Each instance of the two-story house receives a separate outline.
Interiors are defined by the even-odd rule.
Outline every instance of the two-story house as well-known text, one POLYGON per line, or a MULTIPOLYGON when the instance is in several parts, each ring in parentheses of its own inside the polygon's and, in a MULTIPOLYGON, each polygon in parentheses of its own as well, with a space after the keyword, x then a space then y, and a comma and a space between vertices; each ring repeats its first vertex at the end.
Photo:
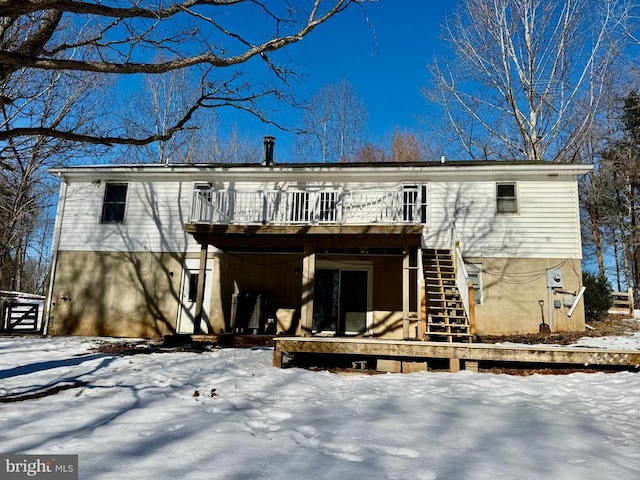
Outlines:
POLYGON ((293 335, 363 335, 395 339, 466 340, 475 333, 480 335, 537 332, 543 320, 553 331, 584 330, 584 313, 581 301, 581 247, 577 177, 590 171, 590 166, 535 162, 441 161, 435 162, 370 164, 285 164, 219 165, 105 165, 55 169, 61 181, 53 249, 51 284, 48 301, 48 332, 54 334, 156 337, 174 333, 266 332, 293 335))

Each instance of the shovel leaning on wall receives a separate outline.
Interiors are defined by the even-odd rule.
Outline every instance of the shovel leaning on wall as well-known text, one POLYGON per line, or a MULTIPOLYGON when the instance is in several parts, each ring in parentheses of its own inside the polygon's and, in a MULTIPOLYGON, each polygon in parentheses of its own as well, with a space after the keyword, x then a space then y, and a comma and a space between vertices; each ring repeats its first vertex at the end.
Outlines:
POLYGON ((547 335, 551 333, 549 325, 545 323, 544 314, 544 300, 539 300, 539 304, 541 309, 542 322, 539 326, 539 334, 543 334, 547 335))

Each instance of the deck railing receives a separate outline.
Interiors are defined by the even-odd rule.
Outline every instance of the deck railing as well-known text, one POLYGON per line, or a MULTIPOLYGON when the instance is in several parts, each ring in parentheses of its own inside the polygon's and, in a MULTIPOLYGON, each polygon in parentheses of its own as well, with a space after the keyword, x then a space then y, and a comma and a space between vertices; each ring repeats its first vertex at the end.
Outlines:
POLYGON ((233 190, 199 189, 194 190, 190 219, 191 223, 220 224, 340 224, 399 223, 424 223, 426 214, 425 202, 418 187, 404 187, 391 190, 294 189, 278 190, 233 190))
POLYGON ((455 225, 455 223, 453 223, 450 230, 450 246, 453 257, 454 268, 457 287, 464 306, 465 312, 468 317, 470 314, 470 308, 469 285, 470 278, 461 252, 460 243, 455 225))

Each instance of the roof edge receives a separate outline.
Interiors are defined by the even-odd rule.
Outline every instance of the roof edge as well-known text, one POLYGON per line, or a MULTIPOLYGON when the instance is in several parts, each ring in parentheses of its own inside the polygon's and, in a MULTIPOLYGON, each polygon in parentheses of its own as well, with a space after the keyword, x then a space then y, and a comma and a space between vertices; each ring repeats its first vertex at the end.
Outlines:
POLYGON ((391 173, 404 174, 422 172, 440 176, 455 173, 476 174, 517 173, 524 174, 575 175, 585 174, 593 170, 593 165, 522 161, 446 161, 444 162, 370 163, 336 163, 332 164, 304 163, 275 164, 268 166, 257 164, 111 164, 76 166, 48 169, 49 173, 66 177, 77 177, 124 173, 146 175, 168 175, 187 176, 205 173, 215 173, 223 175, 234 175, 232 174, 267 176, 286 173, 291 174, 315 174, 322 173, 361 174, 365 173, 371 176, 386 175, 391 173))

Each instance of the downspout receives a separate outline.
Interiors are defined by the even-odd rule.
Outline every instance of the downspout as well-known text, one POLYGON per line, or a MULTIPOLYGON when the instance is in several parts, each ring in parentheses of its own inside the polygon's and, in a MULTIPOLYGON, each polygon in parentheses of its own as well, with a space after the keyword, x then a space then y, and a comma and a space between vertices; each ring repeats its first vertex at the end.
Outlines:
POLYGON ((47 335, 49 326, 49 316, 52 308, 53 296, 53 290, 54 280, 56 272, 58 253, 60 243, 61 229, 66 201, 67 189, 68 186, 67 181, 59 171, 58 176, 61 180, 56 216, 52 246, 52 254, 50 270, 49 288, 48 289, 44 315, 43 334, 47 335))

